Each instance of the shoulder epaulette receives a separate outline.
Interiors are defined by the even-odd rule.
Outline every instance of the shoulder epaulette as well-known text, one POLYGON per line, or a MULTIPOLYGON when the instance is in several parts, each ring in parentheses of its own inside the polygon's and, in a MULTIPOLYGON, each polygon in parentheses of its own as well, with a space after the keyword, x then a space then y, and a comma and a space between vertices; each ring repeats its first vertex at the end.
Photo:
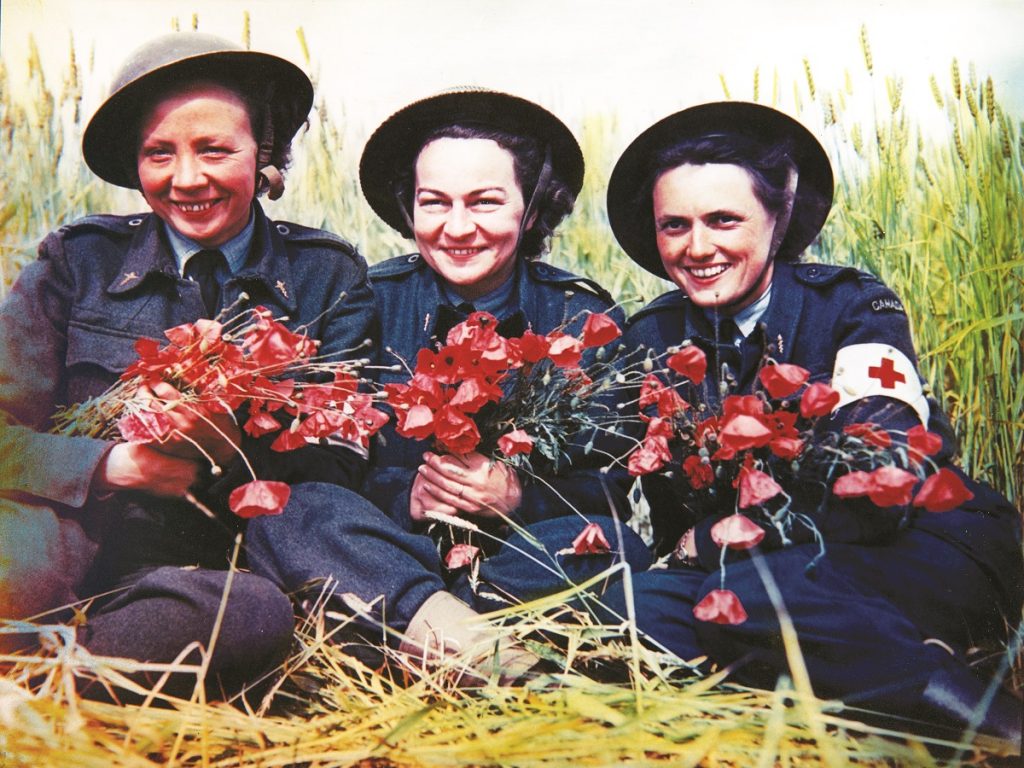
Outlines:
POLYGON ((571 286, 583 289, 609 302, 613 301, 611 294, 598 283, 590 278, 576 274, 547 263, 538 261, 527 261, 527 268, 532 276, 539 281, 559 285, 571 286))
POLYGON ((282 237, 289 241, 329 246, 337 248, 352 256, 357 255, 357 250, 355 246, 343 238, 329 231, 309 227, 285 221, 274 221, 270 223, 282 237))
POLYGON ((795 265, 794 271, 796 279, 802 283, 813 286, 821 286, 830 285, 842 280, 861 279, 877 279, 870 274, 849 266, 833 265, 814 263, 803 263, 795 265))
POLYGON ((425 263, 419 253, 413 253, 405 255, 393 257, 374 264, 369 267, 368 275, 371 280, 393 278, 408 274, 422 267, 425 263))
POLYGON ((151 214, 145 213, 128 215, 95 214, 82 217, 61 227, 60 230, 67 235, 99 231, 120 234, 132 234, 145 220, 151 214))
POLYGON ((667 292, 654 299, 629 317, 629 322, 632 323, 645 316, 659 312, 681 309, 687 305, 689 299, 683 291, 676 289, 667 292))

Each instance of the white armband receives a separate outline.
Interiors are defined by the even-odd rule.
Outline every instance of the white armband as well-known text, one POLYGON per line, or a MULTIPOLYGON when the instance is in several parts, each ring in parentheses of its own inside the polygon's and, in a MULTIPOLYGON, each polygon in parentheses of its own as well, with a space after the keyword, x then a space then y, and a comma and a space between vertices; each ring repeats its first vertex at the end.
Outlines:
POLYGON ((887 397, 902 401, 915 410, 924 426, 928 425, 930 409, 916 369, 909 358, 899 350, 887 344, 875 343, 863 343, 841 348, 837 353, 831 386, 841 395, 835 410, 861 399, 876 396, 887 397))

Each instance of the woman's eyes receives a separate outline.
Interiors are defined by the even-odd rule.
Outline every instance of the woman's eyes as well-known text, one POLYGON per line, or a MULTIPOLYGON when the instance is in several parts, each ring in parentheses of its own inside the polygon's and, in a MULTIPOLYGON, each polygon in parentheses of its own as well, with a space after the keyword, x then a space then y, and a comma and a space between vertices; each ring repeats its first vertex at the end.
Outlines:
POLYGON ((683 219, 666 219, 659 223, 659 229, 664 232, 673 233, 679 233, 688 230, 690 226, 688 221, 683 219))

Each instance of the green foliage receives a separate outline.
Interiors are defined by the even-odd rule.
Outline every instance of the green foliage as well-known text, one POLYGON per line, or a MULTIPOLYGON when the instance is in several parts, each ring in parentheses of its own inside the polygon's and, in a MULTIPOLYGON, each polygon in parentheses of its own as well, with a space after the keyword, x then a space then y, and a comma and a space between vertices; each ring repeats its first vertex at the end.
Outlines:
MULTIPOLYGON (((821 137, 834 161, 838 183, 834 210, 810 257, 864 268, 883 278, 905 301, 917 341, 924 375, 951 416, 962 442, 964 467, 988 480, 1019 503, 1024 487, 1024 245, 1020 125, 997 104, 991 79, 981 83, 972 71, 964 79, 955 60, 948 91, 932 78, 932 92, 945 120, 945 130, 928 135, 922 129, 933 115, 908 115, 900 79, 879 79, 873 68, 866 35, 862 35, 864 93, 857 93, 851 75, 834 91, 813 80, 810 62, 805 62, 806 81, 793 86, 797 116, 821 137), (866 95, 872 110, 853 110, 851 103, 866 95)), ((84 166, 76 149, 83 125, 78 68, 72 49, 65 81, 59 95, 47 87, 34 52, 26 94, 15 100, 0 64, 0 292, 6 291, 44 233, 85 213, 126 209, 124 194, 95 179, 84 166)), ((266 206, 271 215, 333 230, 352 240, 372 262, 413 249, 411 245, 379 221, 361 198, 356 170, 359 148, 350 142, 328 105, 320 102, 298 140, 285 198, 266 206)), ((618 129, 613 118, 589 119, 580 139, 588 162, 588 179, 572 216, 563 224, 551 245, 551 261, 599 280, 631 311, 668 287, 634 266, 614 244, 604 208, 604 190, 614 158, 608 152, 618 129)), ((760 70, 754 74, 754 99, 762 96, 760 70)), ((777 102, 777 76, 771 88, 770 103, 777 102)))

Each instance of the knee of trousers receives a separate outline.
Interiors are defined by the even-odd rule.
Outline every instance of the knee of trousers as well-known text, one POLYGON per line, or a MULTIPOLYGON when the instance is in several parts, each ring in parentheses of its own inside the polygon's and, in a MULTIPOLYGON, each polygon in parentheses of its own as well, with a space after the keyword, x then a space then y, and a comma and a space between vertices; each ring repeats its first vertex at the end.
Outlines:
POLYGON ((132 657, 145 661, 164 662, 174 659, 192 643, 212 651, 209 668, 214 675, 235 671, 256 673, 285 657, 293 637, 294 617, 290 599, 269 580, 244 572, 234 572, 228 591, 228 571, 163 567, 146 575, 121 596, 115 599, 84 627, 85 644, 93 654, 132 657), (223 614, 218 632, 213 634, 223 605, 223 614))
POLYGON ((88 538, 77 521, 59 516, 51 508, 14 502, 6 499, 0 500, 0 618, 30 618, 77 600, 76 592, 95 555, 97 545, 88 538))
MULTIPOLYGON (((284 659, 292 643, 295 622, 292 602, 277 586, 267 579, 247 573, 235 573, 214 655, 214 661, 220 668, 264 668, 275 665, 284 659)), ((217 593, 218 606, 222 591, 217 593)))

